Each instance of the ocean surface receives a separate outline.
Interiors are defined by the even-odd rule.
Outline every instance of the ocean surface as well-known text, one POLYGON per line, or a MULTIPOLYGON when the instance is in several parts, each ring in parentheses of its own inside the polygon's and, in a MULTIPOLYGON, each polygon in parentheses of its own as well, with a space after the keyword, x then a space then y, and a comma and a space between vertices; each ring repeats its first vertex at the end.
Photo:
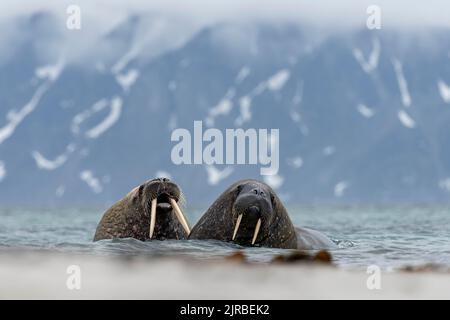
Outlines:
MULTIPOLYGON (((347 268, 366 268, 370 265, 375 264, 386 270, 394 270, 401 267, 415 265, 434 264, 450 268, 450 208, 442 207, 429 207, 399 206, 397 207, 290 207, 289 211, 292 219, 296 225, 319 230, 331 238, 337 245, 331 251, 335 264, 347 268)), ((143 242, 131 239, 106 240, 94 243, 92 240, 97 224, 103 213, 102 209, 10 209, 0 209, 0 251, 39 250, 92 255, 111 255, 161 257, 187 257, 197 259, 215 259, 227 256, 238 250, 243 250, 251 262, 268 263, 276 254, 289 253, 289 250, 258 248, 244 248, 234 244, 217 241, 153 241, 143 242)), ((204 210, 187 208, 186 213, 192 226, 199 218, 204 210)))

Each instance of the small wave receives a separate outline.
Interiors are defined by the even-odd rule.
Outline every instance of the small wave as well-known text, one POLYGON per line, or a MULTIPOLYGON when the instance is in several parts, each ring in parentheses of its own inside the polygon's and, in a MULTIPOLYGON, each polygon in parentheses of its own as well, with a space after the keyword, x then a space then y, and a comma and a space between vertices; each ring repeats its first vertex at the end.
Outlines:
POLYGON ((348 240, 344 240, 332 239, 332 240, 338 247, 343 249, 346 248, 350 248, 355 246, 355 243, 352 241, 348 240))

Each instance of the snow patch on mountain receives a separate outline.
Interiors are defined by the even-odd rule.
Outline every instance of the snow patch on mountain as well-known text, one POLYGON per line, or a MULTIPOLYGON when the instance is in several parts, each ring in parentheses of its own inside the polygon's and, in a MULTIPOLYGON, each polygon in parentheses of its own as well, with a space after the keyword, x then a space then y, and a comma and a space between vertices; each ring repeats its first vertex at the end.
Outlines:
POLYGON ((297 86, 297 88, 293 98, 292 97, 292 101, 293 105, 300 105, 303 100, 303 93, 304 81, 302 80, 297 86))
POLYGON ((363 104, 358 104, 357 109, 358 112, 366 118, 370 118, 374 116, 375 112, 370 108, 367 106, 363 104))
POLYGON ((218 116, 225 115, 229 114, 233 107, 233 104, 232 99, 234 98, 235 94, 235 89, 233 88, 229 88, 226 93, 224 97, 220 100, 218 104, 213 107, 209 110, 208 115, 205 120, 207 126, 213 126, 215 122, 215 120, 218 116))
POLYGON ((118 83, 122 88, 124 92, 128 92, 132 85, 135 83, 139 76, 139 71, 135 69, 130 69, 127 73, 121 74, 117 74, 115 78, 118 83))
POLYGON ((118 74, 134 59, 139 55, 140 49, 139 51, 137 47, 133 47, 125 53, 113 66, 110 71, 114 74, 118 74))
POLYGON ((272 76, 267 82, 267 86, 269 90, 273 91, 277 91, 281 90, 290 77, 290 71, 286 69, 282 69, 272 76))
POLYGON ((245 123, 251 120, 252 115, 251 112, 252 99, 248 96, 243 96, 245 97, 240 98, 239 102, 240 110, 240 114, 237 119, 236 117, 235 124, 237 126, 241 126, 245 123))
POLYGON ((410 107, 412 100, 409 92, 408 85, 408 84, 404 75, 402 63, 398 60, 393 58, 392 62, 397 79, 401 96, 403 106, 406 107, 410 107))
POLYGON ((158 178, 165 178, 172 179, 172 175, 168 172, 164 170, 158 170, 157 172, 156 170, 155 177, 158 178))
POLYGON ((363 53, 360 49, 356 48, 353 49, 353 54, 355 58, 360 65, 364 72, 369 73, 370 73, 377 68, 380 54, 381 50, 380 46, 380 42, 378 38, 374 38, 373 41, 373 48, 369 55, 369 58, 366 60, 363 53))
POLYGON ((440 180, 438 185, 439 185, 440 188, 447 192, 450 192, 450 178, 447 178, 440 180))
POLYGON ((55 196, 59 198, 61 198, 65 193, 65 187, 64 185, 60 185, 55 191, 55 196))
POLYGON ((92 107, 78 114, 72 119, 71 130, 73 134, 79 134, 80 130, 80 125, 96 113, 102 110, 108 106, 108 100, 106 99, 101 99, 92 105, 92 107))
POLYGON ((11 137, 19 124, 29 115, 33 112, 39 103, 42 97, 45 93, 50 87, 50 83, 46 82, 37 88, 30 101, 22 107, 19 111, 11 110, 8 113, 6 117, 8 121, 6 125, 0 128, 0 145, 6 140, 11 137))
POLYGON ((3 161, 0 161, 0 182, 5 178, 6 174, 6 170, 5 165, 3 161))
POLYGON ((261 94, 267 90, 273 91, 277 91, 281 90, 290 77, 290 71, 286 69, 282 69, 273 75, 267 80, 259 83, 249 94, 245 95, 239 99, 240 114, 235 120, 235 126, 241 126, 245 123, 251 120, 252 115, 251 110, 252 102, 253 98, 261 94))
POLYGON ((325 146, 327 147, 323 148, 323 151, 322 151, 325 156, 329 156, 333 155, 336 151, 336 148, 337 147, 329 145, 331 146, 325 146))
POLYGON ((243 66, 245 67, 242 67, 237 76, 235 81, 237 85, 241 83, 249 76, 250 72, 250 68, 247 66, 243 66))
POLYGON ((450 86, 447 85, 444 81, 440 80, 438 82, 438 86, 439 92, 442 98, 445 103, 450 103, 450 86))
POLYGON ((70 154, 74 151, 76 150, 75 145, 71 144, 69 144, 66 148, 65 152, 62 154, 57 156, 54 160, 50 160, 44 157, 41 153, 37 151, 33 151, 31 154, 35 161, 37 166, 39 169, 51 171, 56 169, 62 166, 68 159, 70 154))
POLYGON ((121 113, 123 101, 120 97, 116 97, 111 100, 109 105, 111 109, 109 114, 107 115, 105 119, 96 126, 92 128, 85 133, 86 137, 91 139, 95 139, 104 133, 110 128, 119 120, 121 113))
POLYGON ((35 70, 35 74, 38 78, 42 79, 46 79, 50 81, 56 81, 60 75, 64 68, 64 63, 62 59, 61 58, 59 62, 54 65, 48 65, 40 67, 39 67, 35 70))
POLYGON ((103 187, 99 179, 95 177, 92 171, 90 170, 85 170, 80 173, 80 179, 85 182, 92 191, 94 193, 98 194, 102 192, 103 191, 103 187))
POLYGON ((407 128, 415 128, 416 124, 416 123, 404 110, 400 110, 398 113, 398 117, 403 126, 404 126, 407 128))
POLYGON ((263 178, 264 182, 268 184, 271 188, 275 189, 279 189, 282 186, 284 182, 284 178, 281 176, 277 174, 273 174, 275 175, 267 175, 263 176, 263 178))
POLYGON ((223 180, 229 176, 231 175, 234 170, 232 167, 226 167, 225 169, 221 170, 218 169, 212 165, 208 165, 210 166, 205 166, 208 176, 208 184, 214 186, 218 184, 223 180))
POLYGON ((341 181, 337 183, 334 188, 334 193, 335 197, 339 198, 342 197, 349 186, 349 183, 346 181, 341 181))
POLYGON ((302 157, 298 156, 295 157, 287 159, 287 164, 292 167, 296 169, 297 169, 303 166, 303 161, 302 157))

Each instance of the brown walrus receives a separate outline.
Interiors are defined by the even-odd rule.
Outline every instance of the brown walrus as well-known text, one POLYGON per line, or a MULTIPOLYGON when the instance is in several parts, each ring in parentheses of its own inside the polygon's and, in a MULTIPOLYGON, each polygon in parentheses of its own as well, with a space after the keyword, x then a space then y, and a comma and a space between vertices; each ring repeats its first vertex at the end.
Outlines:
POLYGON ((185 239, 189 236, 190 229, 185 217, 179 207, 178 203, 182 195, 180 188, 173 182, 166 178, 157 178, 146 182, 130 191, 126 196, 117 202, 105 212, 97 227, 94 240, 118 238, 134 238, 143 241, 153 239, 161 240, 170 239, 185 239))
POLYGON ((336 245, 325 236, 316 231, 303 228, 295 228, 287 212, 281 201, 273 190, 265 183, 255 180, 241 180, 230 186, 210 207, 191 231, 189 239, 215 239, 225 241, 231 241, 244 246, 255 246, 292 249, 318 249, 332 247, 336 245))

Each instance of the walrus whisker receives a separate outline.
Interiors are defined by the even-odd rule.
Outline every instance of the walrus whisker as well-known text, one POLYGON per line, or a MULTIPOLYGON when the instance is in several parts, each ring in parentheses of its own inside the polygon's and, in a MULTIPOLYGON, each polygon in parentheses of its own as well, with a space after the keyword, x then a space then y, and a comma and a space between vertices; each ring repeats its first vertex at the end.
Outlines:
POLYGON ((258 234, 260 230, 261 224, 261 218, 259 218, 256 225, 252 241, 252 244, 253 246, 257 238, 258 234))
POLYGON ((154 231, 156 219, 156 214, 157 198, 154 198, 151 203, 151 207, 150 224, 150 230, 149 235, 150 239, 152 238, 154 231))
POLYGON ((238 231, 243 215, 244 214, 240 214, 237 219, 236 225, 233 233, 232 241, 234 241, 238 231))
POLYGON ((170 198, 170 202, 172 206, 179 221, 185 230, 188 235, 190 234, 190 229, 188 224, 183 214, 176 201, 172 198, 170 198))

